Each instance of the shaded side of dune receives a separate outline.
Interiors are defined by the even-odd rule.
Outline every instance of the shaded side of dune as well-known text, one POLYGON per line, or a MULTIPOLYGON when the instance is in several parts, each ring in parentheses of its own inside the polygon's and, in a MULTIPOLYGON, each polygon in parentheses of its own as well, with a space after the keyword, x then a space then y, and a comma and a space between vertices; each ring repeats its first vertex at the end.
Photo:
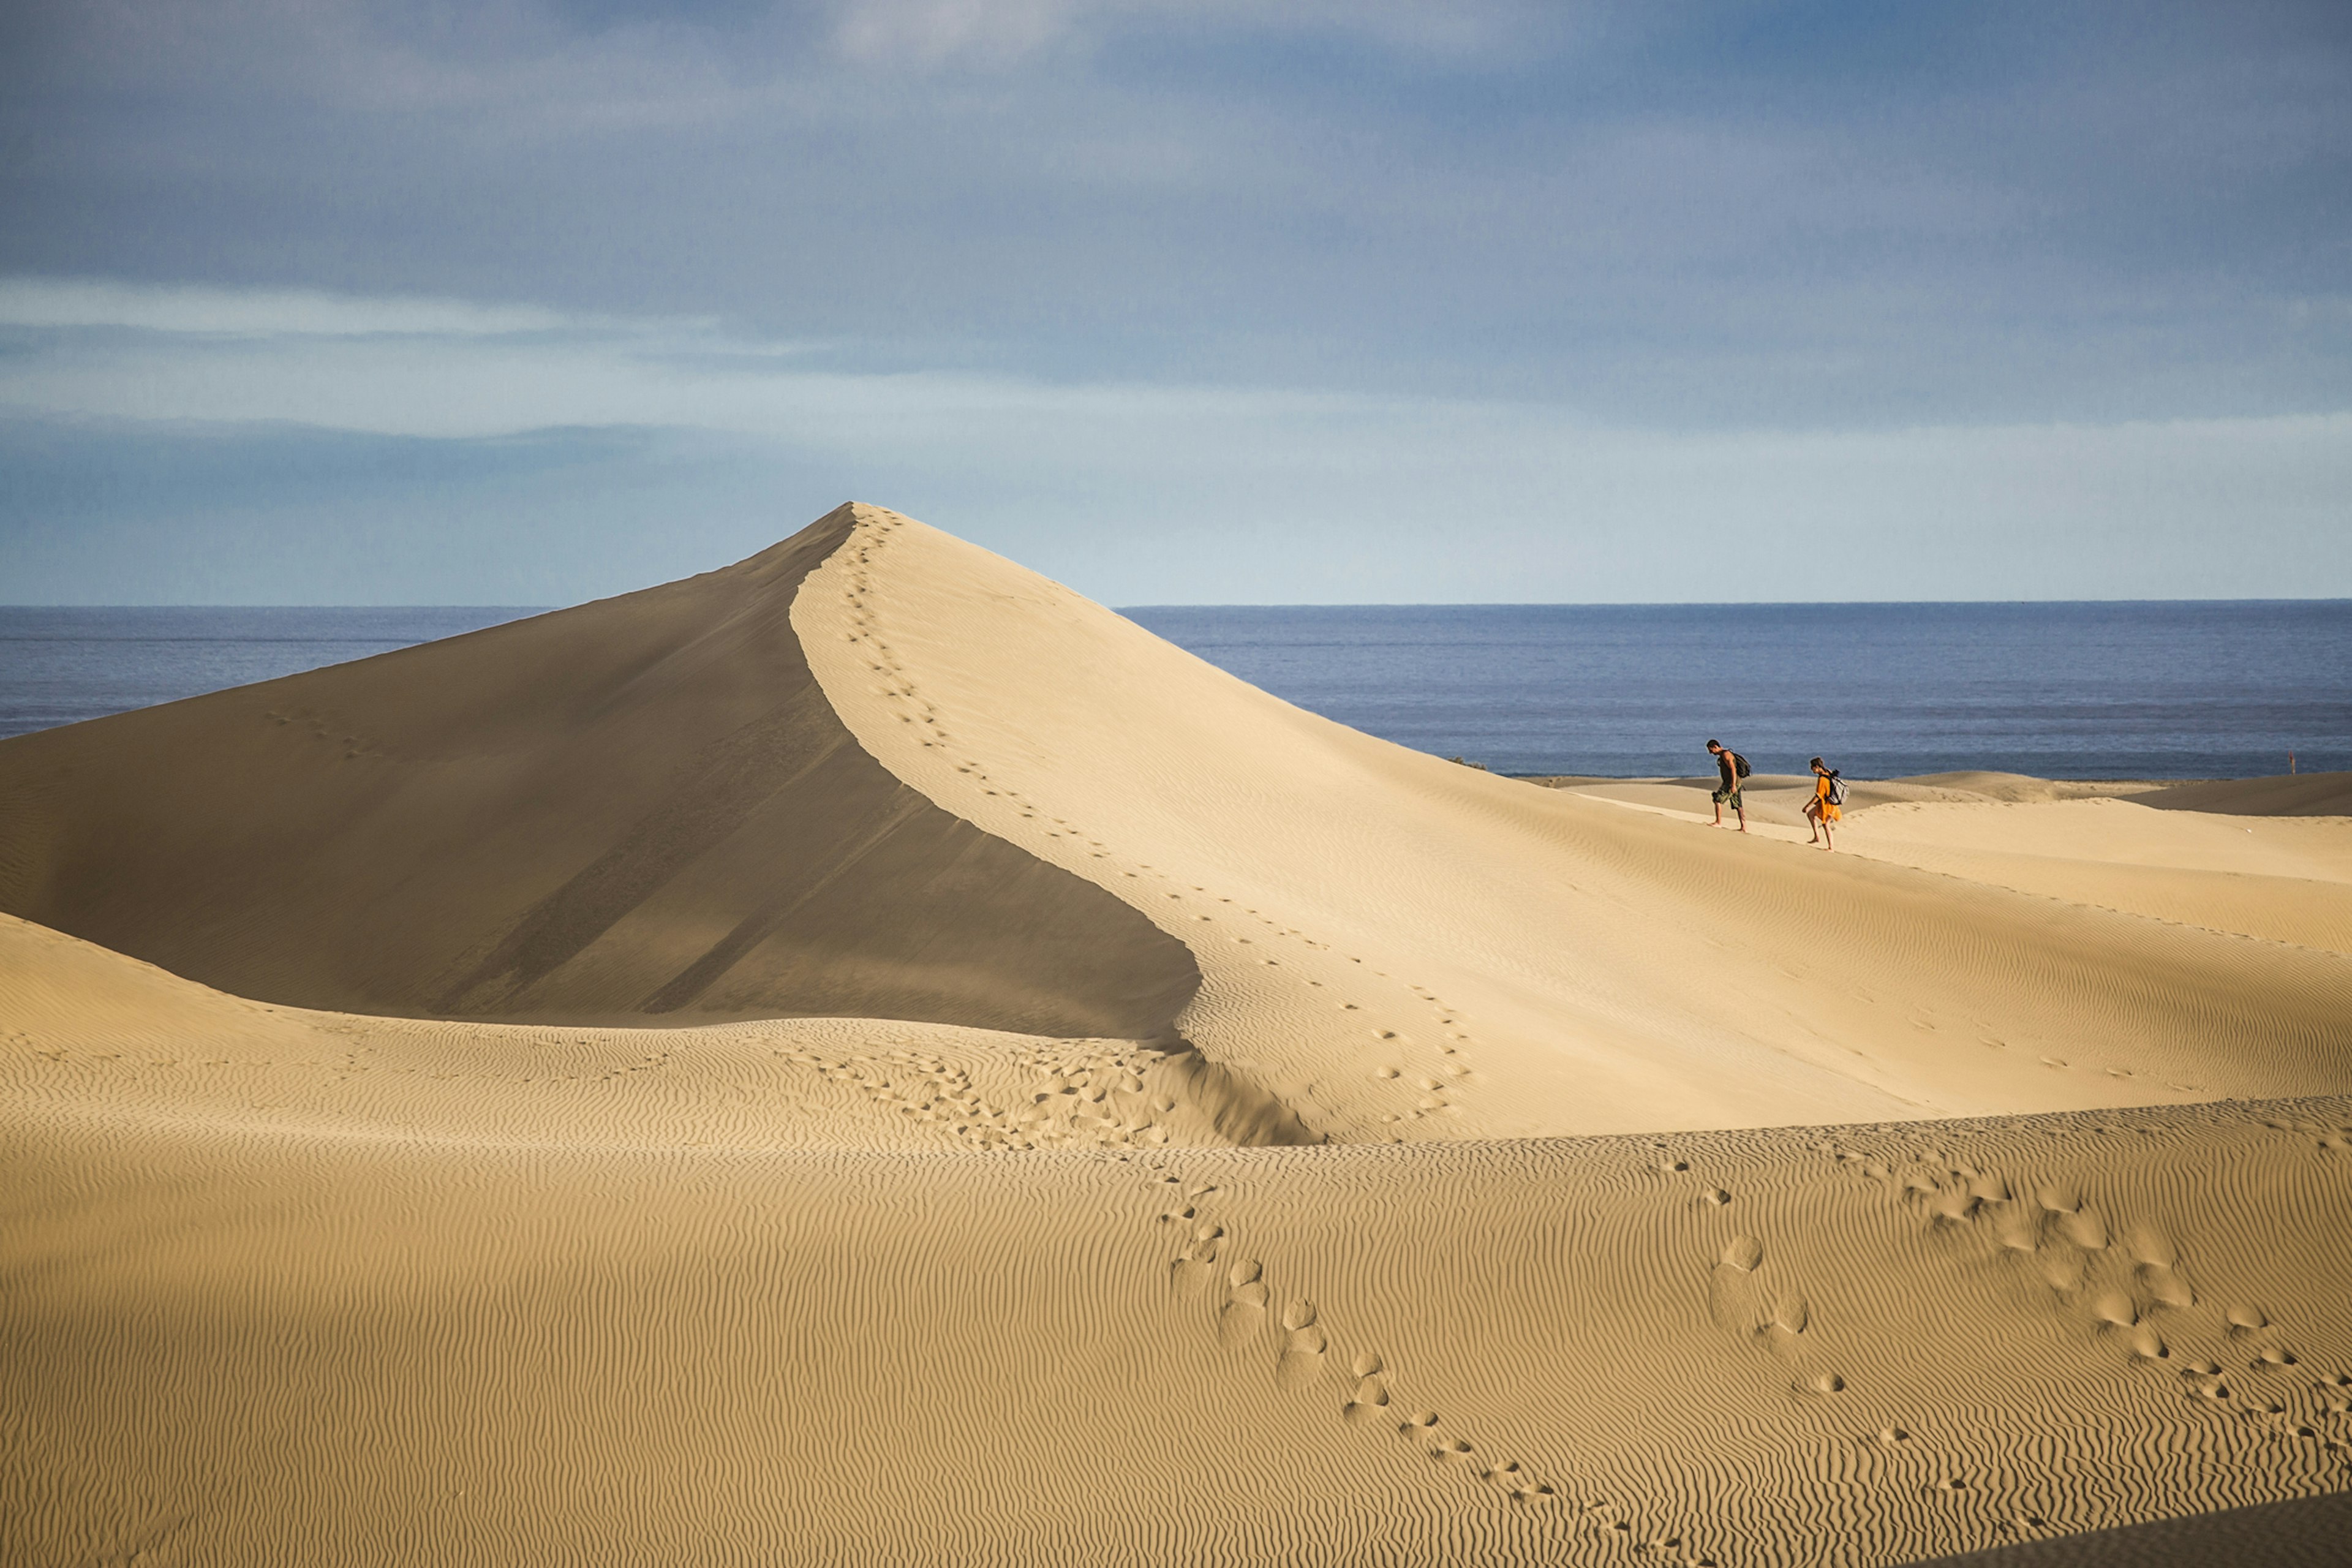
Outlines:
POLYGON ((893 1017, 1065 1036, 1159 1037, 1199 984, 1188 950, 1108 893, 932 805, 861 750, 814 683, 788 612, 802 578, 850 534, 846 506, 774 548, 724 571, 375 658, 0 742, 0 908, 239 994, 299 1005, 400 1016, 655 1023, 825 1014, 893 1017))
POLYGON ((2231 1564, 2238 1568, 2330 1568, 2352 1559, 2352 1495, 2340 1493, 2115 1529, 1920 1563, 1911 1568, 2147 1568, 2155 1564, 2231 1564))
POLYGON ((2197 811, 2242 816, 2352 816, 2352 771, 2207 782, 2169 786, 2133 796, 2137 804, 2159 809, 2197 811))

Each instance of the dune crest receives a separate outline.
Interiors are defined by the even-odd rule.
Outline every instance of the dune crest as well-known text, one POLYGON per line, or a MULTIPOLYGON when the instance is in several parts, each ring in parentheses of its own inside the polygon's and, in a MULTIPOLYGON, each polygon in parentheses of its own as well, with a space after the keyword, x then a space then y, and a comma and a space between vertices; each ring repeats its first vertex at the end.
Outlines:
POLYGON ((849 533, 843 508, 780 544, 723 571, 376 658, 0 742, 0 908, 247 997, 306 1006, 394 1015, 597 1023, 679 1022, 825 1014, 885 1016, 1053 1035, 1160 1037, 1198 980, 1187 953, 1111 898, 932 806, 875 763, 841 725, 810 676, 788 609, 803 576, 849 533))
POLYGON ((1631 784, 1614 800, 1495 778, 1372 741, 1258 693, 1056 584, 893 513, 854 505, 727 571, 399 655, 0 744, 0 900, 72 931, 1 913, 0 1560, 31 1564, 1128 1563, 1895 1563, 2141 1526, 2118 1550, 2284 1531, 2324 1550, 2352 1480, 2352 959, 2254 928, 2334 907, 2263 913, 2263 884, 2342 889, 2335 828, 2279 818, 2263 833, 2010 779, 1894 786, 1850 828, 1872 855, 1820 856, 1782 819, 1743 839, 1695 826, 1687 787, 1631 784))
POLYGON ((2337 954, 2242 941, 1894 866, 1828 862, 1786 843, 1714 833, 1467 770, 1375 740, 1279 702, 1037 574, 896 513, 857 506, 851 535, 803 583, 792 610, 815 677, 845 724, 890 772, 951 813, 1112 892, 1190 947, 1204 978, 1176 1024, 1203 1053, 1263 1084, 1317 1133, 1339 1141, 1423 1140, 2015 1112, 2351 1089, 2352 962, 2337 954))
POLYGON ((1596 1562, 1877 1563, 2341 1490, 2352 1482, 2352 1279, 2340 1246, 2352 1099, 1843 1128, 1297 1150, 1227 1147, 1202 1107, 1146 1120, 1175 1136, 1148 1147, 1121 1126, 1185 1079, 1123 1045, 834 1018, 638 1030, 349 1018, 230 998, 60 934, 0 918, 0 1165, 20 1202, 4 1247, 0 1552, 12 1563, 737 1562, 910 1563, 1596 1562), (1042 1152, 1008 1155, 967 1135, 984 1106, 1037 1095, 1042 1152))

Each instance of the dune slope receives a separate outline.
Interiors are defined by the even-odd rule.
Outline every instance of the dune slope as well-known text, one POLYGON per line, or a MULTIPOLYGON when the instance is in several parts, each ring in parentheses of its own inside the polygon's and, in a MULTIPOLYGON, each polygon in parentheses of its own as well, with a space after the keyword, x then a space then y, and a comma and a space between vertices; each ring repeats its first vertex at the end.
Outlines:
POLYGON ((586 1021, 866 1015, 1073 1036, 1156 1037, 1197 984, 1187 952, 1111 898, 930 805, 874 763, 840 724, 812 679, 788 616, 802 578, 850 532, 845 507, 773 549, 722 572, 367 660, 0 742, 0 908, 250 998, 383 1014, 586 1021))
POLYGON ((1338 1141, 1441 1139, 1989 1113, 2352 1090, 2352 959, 1884 864, 1827 858, 1778 837, 1695 831, 1687 822, 1494 777, 1382 742, 1277 701, 1036 574, 898 514, 859 507, 851 537, 808 577, 793 608, 816 678, 848 728, 884 765, 947 810, 1108 889, 1192 947, 1204 983, 1178 1021, 1194 1045, 1290 1105, 1309 1129, 1338 1141))
POLYGON ((2240 816, 2352 816, 2352 773, 2336 772, 2166 786, 2141 797, 2142 804, 2159 809, 2211 812, 2240 816))
POLYGON ((1993 1548, 2034 1563, 2053 1545, 2232 1540, 2238 1508, 2323 1544, 2352 1466, 2352 957, 2280 934, 2325 928, 2347 873, 2336 825, 2177 815, 1984 775, 1897 787, 1852 826, 1873 855, 1821 855, 1784 821, 1741 837, 1699 826, 1686 788, 1610 800, 1494 778, 1370 740, 1257 693, 1047 580, 885 510, 852 506, 727 572, 400 655, 0 745, 0 1560, 30 1564, 1451 1563, 1894 1564, 1993 1548))
POLYGON ((1297 1150, 1227 1148, 1192 1105, 1160 1119, 1171 1142, 1147 1147, 1118 1121, 1152 1111, 1136 1089, 1085 1100, 1097 1073, 1181 1094, 1184 1080, 1109 1042, 1066 1042, 1051 1062, 1016 1036, 834 1019, 654 1031, 357 1020, 230 999, 57 933, 0 921, 0 1174, 12 1199, 0 1266, 0 1556, 14 1563, 1878 1563, 2347 1489, 2352 1475, 2352 1271, 2339 1241, 2352 1209, 2352 1100, 1808 1130, 1297 1150), (966 1103, 1047 1084, 1066 1152, 992 1153, 961 1135, 966 1103))
POLYGON ((2342 953, 2352 952, 2352 817, 2240 816, 2200 811, 2148 809, 2148 795, 2132 796, 2032 805, 1896 803, 1855 813, 1839 840, 1842 847, 1864 855, 2068 901, 2342 953))

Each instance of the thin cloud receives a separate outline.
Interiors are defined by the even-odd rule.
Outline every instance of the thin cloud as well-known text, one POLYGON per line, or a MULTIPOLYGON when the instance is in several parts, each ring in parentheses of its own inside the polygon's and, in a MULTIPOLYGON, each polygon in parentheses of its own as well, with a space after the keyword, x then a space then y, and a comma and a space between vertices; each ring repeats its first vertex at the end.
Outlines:
MULTIPOLYGON (((284 472, 325 452, 387 452, 383 481, 355 456, 334 516, 371 519, 381 556, 394 507, 433 498, 402 548, 404 597, 467 602, 467 564, 498 553, 507 593, 549 601, 634 586, 629 574, 677 575, 758 547, 848 494, 883 500, 958 530, 1115 602, 2077 596, 2352 594, 2342 496, 2352 492, 2352 416, 1825 430, 1676 432, 1598 424, 1562 405, 1525 401, 819 368, 778 342, 654 318, 506 331, 502 313, 453 305, 259 295, 190 311, 175 292, 112 286, 103 323, 14 327, 0 363, 0 433, 17 431, 16 508, 0 497, 0 572, 124 574, 69 538, 185 514, 194 540, 235 519, 294 525, 284 472), (136 510, 75 509, 70 531, 50 500, 113 472, 148 473, 136 510), (512 574, 529 552, 450 540, 464 527, 565 539, 535 587, 512 574), (44 479, 41 430, 72 430, 79 464, 44 479), (108 450, 194 452, 184 482, 108 450), (2211 518, 2231 518, 2228 560, 2213 559, 2211 518), (1247 557, 1247 574, 1221 576, 1218 563, 1247 557), (374 331, 440 321, 457 331, 374 331)), ((311 595, 364 597, 366 584, 327 589, 312 546, 311 595)))
MULTIPOLYGON (((340 0, 37 0, 0 19, 0 398, 20 419, 257 429, 289 422, 395 445, 429 470, 446 443, 515 441, 544 428, 657 431, 663 459, 631 447, 583 466, 701 505, 695 463, 723 447, 744 488, 859 492, 982 534, 1116 595, 1167 597, 1125 574, 1196 566, 1152 552, 1228 509, 1258 514, 1293 594, 1339 593, 1317 550, 1390 597, 1375 545, 1476 496, 1489 568, 1578 559, 1546 593, 1705 596, 1717 565, 1762 592, 1790 569, 1720 520, 1771 533, 1855 510, 1838 571, 1855 593, 1909 591, 1954 514, 2037 521, 2028 559, 2161 591, 2334 582, 2315 551, 2352 525, 2326 498, 2351 400, 2352 38, 2339 5, 1947 7, 1832 4, 1475 5, 1147 0, 505 0, 419 10, 340 0), (2221 544, 2222 519, 2272 542, 2269 557, 2221 544)), ((513 516, 587 516, 602 507, 518 469, 498 482, 513 516)), ((484 500, 479 529, 521 527, 484 500)))
POLYGON ((101 279, 16 278, 0 279, 0 326, 26 328, 122 328, 166 333, 355 336, 381 333, 472 337, 583 329, 613 324, 537 307, 479 304, 448 300, 355 297, 312 290, 239 290, 197 286, 139 286, 101 279))
POLYGON ((1097 44, 1118 30, 1161 25, 1276 37, 1353 39, 1394 54, 1429 61, 1461 64, 1491 63, 1507 45, 1541 34, 1559 35, 1574 17, 1574 8, 1543 7, 1504 0, 1473 0, 1443 7, 1383 0, 1297 0, 1283 5, 1249 4, 1246 0, 848 0, 836 7, 832 37, 844 56, 862 63, 932 69, 950 64, 1002 68, 1056 45, 1097 44))

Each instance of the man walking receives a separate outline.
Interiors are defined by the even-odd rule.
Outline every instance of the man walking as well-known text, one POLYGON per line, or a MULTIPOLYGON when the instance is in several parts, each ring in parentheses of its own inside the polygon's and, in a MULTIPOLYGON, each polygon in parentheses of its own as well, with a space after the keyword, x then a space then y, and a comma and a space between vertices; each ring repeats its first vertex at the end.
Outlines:
POLYGON ((1711 795, 1715 807, 1714 826, 1720 826, 1722 808, 1728 803, 1738 817, 1739 832, 1746 833, 1746 827, 1741 786, 1750 771, 1748 762, 1738 753, 1726 748, 1717 741, 1711 739, 1706 742, 1706 750, 1716 758, 1721 784, 1711 795))

